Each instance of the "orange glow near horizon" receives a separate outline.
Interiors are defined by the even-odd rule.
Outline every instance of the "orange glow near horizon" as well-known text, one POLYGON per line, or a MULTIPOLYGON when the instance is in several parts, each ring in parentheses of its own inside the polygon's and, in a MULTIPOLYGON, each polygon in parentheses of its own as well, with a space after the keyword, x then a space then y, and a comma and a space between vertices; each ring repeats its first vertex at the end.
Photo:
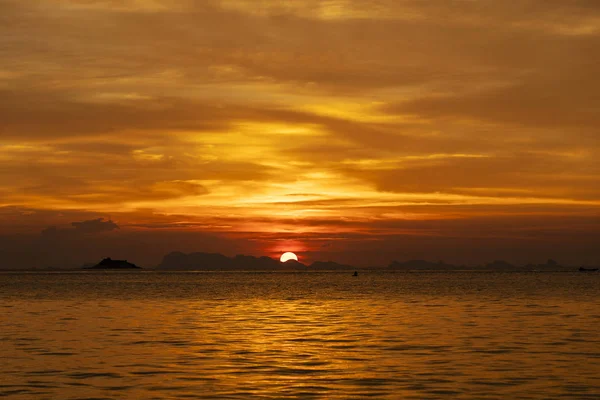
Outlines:
POLYGON ((451 257, 461 252, 442 249, 441 240, 468 251, 472 238, 487 238, 480 258, 499 257, 517 244, 519 257, 537 256, 561 247, 571 260, 595 260, 600 256, 591 244, 600 235, 600 150, 598 117, 600 82, 589 50, 600 44, 600 9, 571 2, 557 7, 534 1, 525 6, 512 2, 493 2, 482 8, 471 2, 385 2, 369 8, 360 0, 345 0, 329 6, 284 5, 279 1, 213 0, 208 7, 187 1, 111 1, 44 0, 1 4, 0 15, 12 23, 0 26, 0 122, 0 234, 39 234, 51 225, 68 232, 73 222, 113 219, 120 229, 101 231, 102 236, 134 234, 151 244, 170 241, 162 235, 207 235, 185 248, 201 250, 228 249, 277 257, 284 251, 298 251, 308 259, 351 257, 347 252, 397 253, 408 258, 413 248, 430 249, 414 256, 451 257), (46 38, 41 50, 38 37, 46 38))

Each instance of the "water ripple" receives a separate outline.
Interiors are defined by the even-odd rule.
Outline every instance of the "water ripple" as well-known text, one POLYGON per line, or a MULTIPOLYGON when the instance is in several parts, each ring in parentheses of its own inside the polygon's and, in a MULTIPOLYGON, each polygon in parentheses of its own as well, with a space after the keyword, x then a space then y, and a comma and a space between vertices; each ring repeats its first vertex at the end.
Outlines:
POLYGON ((359 280, 349 281, 344 274, 249 274, 219 273, 187 274, 146 272, 142 273, 3 274, 0 287, 3 314, 0 324, 3 371, 0 397, 11 399, 53 398, 76 399, 177 398, 186 399, 376 398, 435 399, 442 398, 597 399, 600 387, 600 278, 575 274, 363 273, 359 280))

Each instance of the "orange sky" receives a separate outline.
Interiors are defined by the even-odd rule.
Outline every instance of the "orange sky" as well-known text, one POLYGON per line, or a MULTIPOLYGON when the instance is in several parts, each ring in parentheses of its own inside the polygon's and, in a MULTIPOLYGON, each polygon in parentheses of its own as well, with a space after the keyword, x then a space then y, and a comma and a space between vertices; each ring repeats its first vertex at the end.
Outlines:
POLYGON ((329 259, 366 265, 385 264, 393 259, 422 258, 474 263, 502 257, 514 262, 540 262, 552 256, 566 263, 600 263, 600 78, 600 3, 588 0, 460 1, 341 0, 337 1, 203 0, 5 0, 0 3, 0 236, 0 255, 11 259, 44 249, 31 264, 41 265, 59 240, 66 252, 82 240, 102 244, 102 254, 114 253, 149 264, 158 263, 162 251, 178 250, 277 255, 284 250, 298 251, 302 261, 329 259), (71 223, 111 218, 119 229, 96 223, 98 230, 83 231, 71 223), (52 225, 60 232, 50 245, 42 231, 52 225))

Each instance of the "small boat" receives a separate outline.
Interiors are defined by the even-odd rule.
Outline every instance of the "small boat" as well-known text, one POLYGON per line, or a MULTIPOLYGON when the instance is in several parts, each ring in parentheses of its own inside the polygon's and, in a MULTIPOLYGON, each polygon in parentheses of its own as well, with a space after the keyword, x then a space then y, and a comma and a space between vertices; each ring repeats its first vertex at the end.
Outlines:
POLYGON ((580 267, 579 270, 579 272, 594 272, 599 270, 599 268, 588 268, 580 267))
POLYGON ((351 276, 356 277, 358 276, 358 272, 356 271, 355 270, 353 275, 351 276))

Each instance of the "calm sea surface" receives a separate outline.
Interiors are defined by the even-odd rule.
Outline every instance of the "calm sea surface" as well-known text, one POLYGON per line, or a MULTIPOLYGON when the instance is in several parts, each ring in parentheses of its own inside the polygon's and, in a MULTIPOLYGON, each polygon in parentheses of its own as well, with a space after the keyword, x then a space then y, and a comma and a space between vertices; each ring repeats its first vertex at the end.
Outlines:
POLYGON ((546 399, 551 398, 600 399, 600 273, 520 273, 434 272, 404 273, 362 272, 357 279, 345 273, 184 273, 83 271, 66 273, 0 273, 0 397, 10 399, 193 399, 303 398, 478 399, 546 399))

